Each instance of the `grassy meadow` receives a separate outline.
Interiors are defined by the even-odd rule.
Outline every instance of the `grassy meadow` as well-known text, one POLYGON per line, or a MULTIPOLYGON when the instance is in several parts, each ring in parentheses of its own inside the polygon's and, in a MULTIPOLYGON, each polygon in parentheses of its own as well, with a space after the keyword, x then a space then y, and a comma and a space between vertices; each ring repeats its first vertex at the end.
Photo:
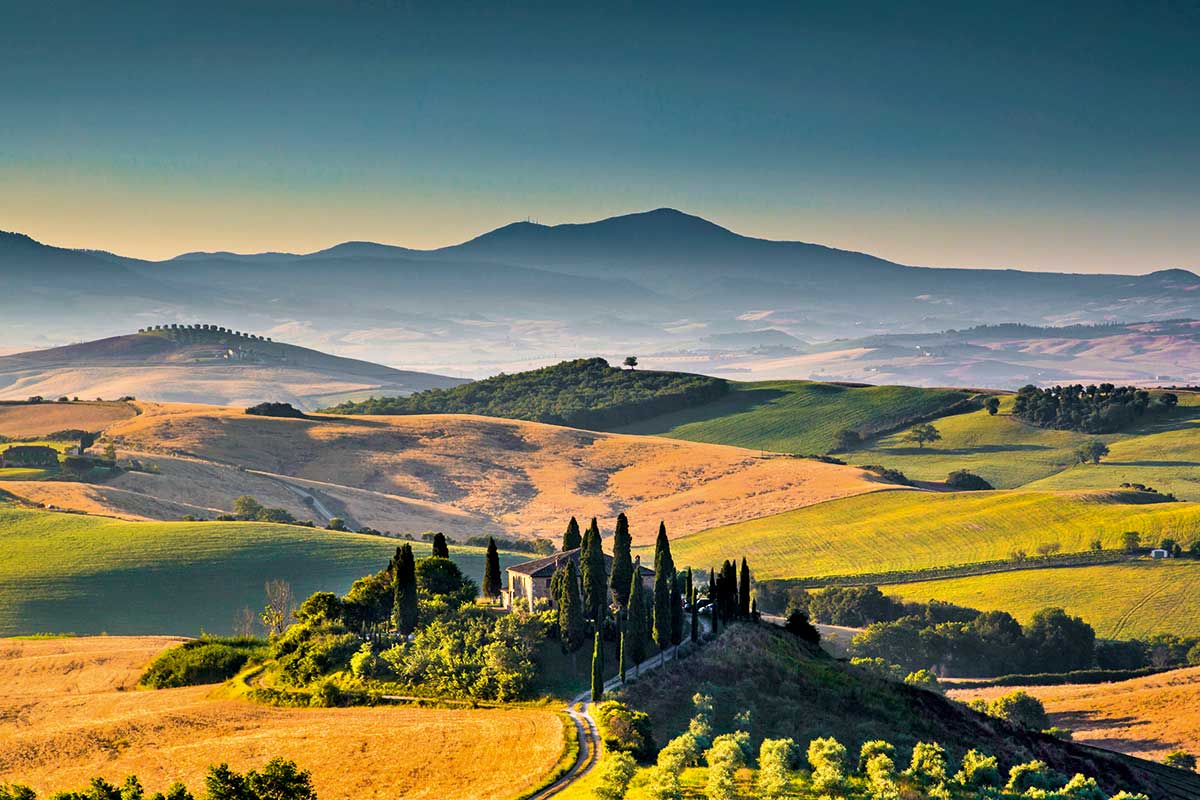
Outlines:
POLYGON ((778 452, 808 454, 824 453, 832 447, 836 433, 845 428, 867 431, 891 428, 900 420, 935 415, 971 395, 964 391, 893 386, 852 387, 809 381, 769 381, 748 383, 733 383, 728 394, 714 402, 649 419, 621 428, 620 432, 653 435, 778 452))
POLYGON ((1179 393, 1180 406, 1174 411, 1116 434, 1098 435, 1038 428, 1024 423, 1009 414, 1013 397, 1002 397, 1000 413, 993 417, 983 410, 933 421, 943 440, 922 448, 904 440, 904 431, 881 438, 842 457, 855 464, 880 464, 901 470, 913 480, 941 481, 952 471, 965 468, 981 476, 998 488, 1084 489, 1115 488, 1123 482, 1139 482, 1188 500, 1200 500, 1200 460, 1196 459, 1200 433, 1200 400, 1195 393, 1179 393), (1076 465, 1074 453, 1077 448, 1095 438, 1107 443, 1113 452, 1098 465, 1076 465))
MULTIPOLYGON (((265 523, 235 522, 134 522, 0 506, 0 636, 52 632, 131 634, 158 633, 189 635, 231 632, 235 614, 244 607, 259 611, 265 603, 263 583, 274 578, 290 582, 298 601, 317 590, 344 592, 356 578, 383 568, 400 543, 397 539, 265 523)), ((455 547, 451 554, 467 574, 480 581, 484 565, 484 549, 455 547)), ((501 566, 528 558, 520 554, 501 554, 501 566)), ((428 544, 413 543, 417 556, 428 555, 428 544)))
POLYGON ((910 490, 891 490, 817 504, 798 510, 708 530, 672 541, 675 563, 706 569, 729 558, 746 556, 758 579, 830 576, 919 569, 1003 559, 1019 548, 1032 556, 1040 545, 1057 544, 1063 553, 1086 551, 1093 540, 1100 539, 1105 549, 1119 549, 1123 532, 1134 530, 1155 541, 1169 535, 1186 544, 1200 536, 1200 504, 1136 502, 1142 495, 1126 492, 1065 493, 1017 491, 938 493, 910 490))
POLYGON ((1029 570, 880 587, 883 592, 913 601, 943 600, 983 610, 1005 610, 1026 623, 1039 608, 1058 606, 1090 623, 1102 638, 1135 638, 1160 633, 1200 636, 1200 562, 1185 559, 1165 561, 1140 560, 1121 564, 1029 570))

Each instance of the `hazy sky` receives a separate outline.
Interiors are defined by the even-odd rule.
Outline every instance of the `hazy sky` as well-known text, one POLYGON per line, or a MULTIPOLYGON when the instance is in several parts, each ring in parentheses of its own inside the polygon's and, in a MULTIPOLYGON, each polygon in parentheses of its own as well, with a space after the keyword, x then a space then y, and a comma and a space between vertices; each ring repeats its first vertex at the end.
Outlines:
POLYGON ((453 243, 517 219, 580 221, 667 205, 699 214, 746 234, 826 243, 914 264, 1140 272, 1200 263, 1200 4, 1179 2, 999 3, 589 3, 589 10, 565 10, 565 5, 254 2, 28 3, 0 0, 0 229, 18 230, 55 245, 97 247, 155 259, 197 249, 308 251, 353 238, 425 247, 453 243))

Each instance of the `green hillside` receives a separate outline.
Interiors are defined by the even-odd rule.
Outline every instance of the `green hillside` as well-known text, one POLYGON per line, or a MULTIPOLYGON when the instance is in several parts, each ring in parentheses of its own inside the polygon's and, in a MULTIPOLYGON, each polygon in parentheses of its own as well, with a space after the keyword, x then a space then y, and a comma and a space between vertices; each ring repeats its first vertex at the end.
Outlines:
POLYGON ((619 432, 658 435, 701 442, 733 445, 770 451, 807 454, 827 452, 834 444, 834 436, 842 429, 853 429, 865 435, 904 426, 913 421, 946 413, 972 396, 965 391, 894 386, 853 387, 808 381, 773 381, 749 383, 730 383, 730 393, 712 402, 620 427, 619 432))
POLYGON ((1121 533, 1134 529, 1154 541, 1170 535, 1186 545, 1200 536, 1200 505, 1189 503, 1145 503, 1146 495, 1130 492, 1063 493, 1019 491, 937 493, 909 490, 891 490, 826 502, 790 512, 707 530, 671 542, 676 563, 706 569, 730 558, 746 556, 759 579, 848 575, 915 569, 1007 559, 1015 549, 1033 555, 1041 545, 1057 544, 1063 553, 1085 551, 1097 537, 1109 551, 1121 547, 1121 533))
POLYGON ((991 417, 985 410, 933 420, 942 440, 922 448, 904 440, 903 431, 872 442, 870 446, 842 456, 855 464, 883 464, 900 470, 915 480, 941 481, 954 469, 969 469, 1001 489, 1028 485, 1041 489, 1114 489, 1124 482, 1144 483, 1162 491, 1174 491, 1180 499, 1200 500, 1200 400, 1195 393, 1180 393, 1180 406, 1169 413, 1154 416, 1118 434, 1096 435, 1040 428, 1023 423, 1008 413, 1013 398, 1003 397, 999 414, 991 417), (1099 465, 1076 466, 1074 452, 1079 446, 1096 439, 1108 444, 1113 453, 1099 465))
POLYGON ((880 587, 886 593, 914 601, 943 600, 983 610, 1005 610, 1024 623, 1041 607, 1059 606, 1091 623, 1101 637, 1114 638, 1144 637, 1157 633, 1200 635, 1200 562, 1189 560, 1139 561, 1122 564, 1021 571, 880 587))
MULTIPOLYGON (((264 605, 264 583, 275 578, 289 581, 298 600, 317 590, 344 592, 356 578, 384 567, 399 543, 396 539, 263 523, 133 522, 0 506, 0 636, 44 632, 195 635, 202 631, 229 633, 236 613, 245 606, 257 611, 264 605)), ((451 554, 465 571, 479 581, 483 573, 484 550, 458 547, 451 554)), ((428 554, 428 544, 415 543, 418 556, 428 554)), ((528 556, 501 557, 502 566, 528 556)))

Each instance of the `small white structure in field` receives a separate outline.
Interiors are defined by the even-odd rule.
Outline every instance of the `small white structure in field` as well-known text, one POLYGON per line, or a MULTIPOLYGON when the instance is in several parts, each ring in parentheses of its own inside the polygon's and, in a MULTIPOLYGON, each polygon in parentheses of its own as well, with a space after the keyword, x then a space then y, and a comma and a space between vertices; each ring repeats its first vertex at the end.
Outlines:
POLYGON ((1163 559, 1171 557, 1169 552, 1164 549, 1159 548, 1157 549, 1153 549, 1150 554, 1152 559, 1163 559))

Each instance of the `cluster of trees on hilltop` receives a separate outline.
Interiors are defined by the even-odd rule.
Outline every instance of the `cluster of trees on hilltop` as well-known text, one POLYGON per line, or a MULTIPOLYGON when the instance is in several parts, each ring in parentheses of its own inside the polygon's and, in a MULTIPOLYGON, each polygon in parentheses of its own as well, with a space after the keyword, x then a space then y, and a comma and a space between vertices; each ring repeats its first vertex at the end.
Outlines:
POLYGON ((683 373, 625 370, 611 367, 602 357, 561 362, 557 365, 511 375, 502 374, 491 378, 446 389, 429 389, 406 397, 374 398, 358 402, 345 402, 326 411, 340 414, 390 414, 463 413, 532 421, 594 429, 606 429, 709 402, 729 392, 728 383, 722 379, 683 373))
POLYGON ((1026 422, 1041 427, 1099 434, 1115 432, 1127 426, 1147 413, 1157 413, 1176 407, 1178 396, 1167 391, 1153 396, 1149 391, 1130 386, 1118 387, 1108 383, 1097 385, 1082 385, 1056 386, 1044 389, 1031 385, 1021 387, 1014 401, 1013 415, 1026 422))

